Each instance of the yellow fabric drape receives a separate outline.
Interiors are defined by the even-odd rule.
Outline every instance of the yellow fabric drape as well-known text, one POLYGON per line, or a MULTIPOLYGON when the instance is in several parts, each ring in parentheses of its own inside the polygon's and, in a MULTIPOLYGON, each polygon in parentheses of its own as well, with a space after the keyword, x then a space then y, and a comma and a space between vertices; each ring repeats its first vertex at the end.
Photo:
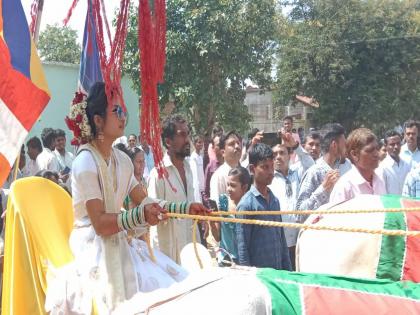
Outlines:
POLYGON ((2 314, 45 314, 44 305, 45 301, 47 262, 51 263, 56 268, 65 265, 74 259, 69 247, 68 240, 73 227, 73 215, 71 198, 66 191, 51 181, 40 177, 30 177, 15 181, 11 188, 7 209, 5 239, 5 247, 3 281, 2 314))

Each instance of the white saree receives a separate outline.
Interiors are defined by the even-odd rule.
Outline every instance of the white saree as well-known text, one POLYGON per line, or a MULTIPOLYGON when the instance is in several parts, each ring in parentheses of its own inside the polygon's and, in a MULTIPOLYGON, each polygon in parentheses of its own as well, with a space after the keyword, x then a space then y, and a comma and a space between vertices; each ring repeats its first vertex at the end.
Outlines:
MULTIPOLYGON (((156 263, 151 260, 146 243, 136 238, 127 238, 127 233, 123 231, 108 237, 102 237, 97 235, 90 221, 85 205, 88 200, 99 199, 103 201, 106 213, 119 213, 125 198, 138 183, 133 174, 133 167, 129 157, 114 148, 108 165, 92 145, 86 145, 80 148, 79 153, 73 164, 72 177, 73 204, 75 216, 74 228, 70 238, 70 246, 75 257, 74 262, 60 270, 55 270, 55 277, 49 282, 47 291, 46 310, 54 314, 90 314, 93 300, 100 315, 107 314, 122 302, 130 298, 138 292, 148 292, 161 288, 167 287, 186 278, 187 272, 160 252, 155 251, 156 263)), ((146 229, 140 229, 137 234, 145 233, 146 229)), ((146 198, 142 203, 147 203, 151 200, 146 198)))

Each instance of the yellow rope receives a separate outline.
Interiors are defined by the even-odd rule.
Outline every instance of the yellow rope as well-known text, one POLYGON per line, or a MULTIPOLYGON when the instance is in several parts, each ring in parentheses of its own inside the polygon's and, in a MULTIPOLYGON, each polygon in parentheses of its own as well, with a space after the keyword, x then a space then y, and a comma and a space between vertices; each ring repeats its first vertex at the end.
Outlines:
POLYGON ((197 243, 196 236, 197 230, 198 220, 194 220, 192 234, 193 232, 192 238, 194 249, 195 254, 199 265, 201 270, 202 268, 203 270, 203 265, 201 259, 200 259, 197 247, 197 243))
MULTIPOLYGON (((234 218, 227 218, 207 216, 195 215, 172 213, 167 213, 168 217, 177 218, 208 221, 227 222, 245 224, 253 224, 262 226, 279 227, 295 228, 299 229, 326 230, 330 231, 351 232, 359 233, 378 234, 392 236, 420 236, 420 231, 387 230, 381 229, 349 228, 351 227, 338 227, 324 226, 309 224, 294 223, 286 222, 282 222, 259 220, 242 219, 234 218)), ((195 239, 195 232, 193 235, 193 243, 195 239)))
POLYGON ((273 211, 268 210, 266 211, 217 211, 211 212, 211 215, 217 216, 240 215, 289 215, 293 214, 300 215, 325 214, 347 214, 370 213, 385 213, 389 212, 393 213, 398 212, 413 212, 420 211, 420 207, 410 207, 408 208, 400 208, 378 209, 363 209, 345 210, 341 209, 337 210, 289 210, 282 211, 277 210, 273 211))

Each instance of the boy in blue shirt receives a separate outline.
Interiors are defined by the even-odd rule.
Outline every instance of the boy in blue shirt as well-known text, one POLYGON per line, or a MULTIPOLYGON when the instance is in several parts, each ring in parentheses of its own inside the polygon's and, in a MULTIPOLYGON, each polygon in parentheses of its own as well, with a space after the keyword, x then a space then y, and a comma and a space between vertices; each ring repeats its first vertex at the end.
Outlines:
MULTIPOLYGON (((245 224, 237 224, 236 228, 238 247, 238 256, 239 264, 248 266, 263 267, 286 270, 292 270, 291 263, 284 233, 283 228, 262 226, 245 224)), ((241 199, 237 207, 237 211, 252 210, 256 211, 271 210, 280 210, 279 202, 268 187, 271 183, 274 175, 273 151, 267 144, 259 143, 252 147, 249 153, 249 168, 254 177, 253 184, 250 189, 241 199)), ((275 221, 281 222, 281 215, 260 215, 258 216, 246 216, 247 219, 255 219, 275 221)))

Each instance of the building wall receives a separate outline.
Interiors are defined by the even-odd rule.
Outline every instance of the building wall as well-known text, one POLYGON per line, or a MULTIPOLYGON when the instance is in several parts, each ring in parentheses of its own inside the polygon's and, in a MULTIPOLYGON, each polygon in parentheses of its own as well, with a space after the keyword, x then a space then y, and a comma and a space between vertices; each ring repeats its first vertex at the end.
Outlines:
MULTIPOLYGON (((257 88, 248 87, 246 91, 246 97, 244 102, 248 109, 248 110, 252 117, 251 128, 257 128, 266 132, 277 132, 282 126, 282 119, 274 119, 274 113, 273 96, 271 91, 267 91, 260 95, 260 90, 257 88)), ((312 109, 298 102, 293 105, 285 106, 282 116, 287 116, 289 115, 294 117, 294 128, 303 127, 307 132, 310 127, 310 123, 307 119, 307 113, 310 113, 312 109)))
MULTIPOLYGON (((72 137, 71 133, 64 121, 65 117, 69 112, 70 105, 77 87, 79 66, 75 65, 59 63, 50 63, 44 62, 43 67, 49 87, 51 93, 51 97, 50 101, 31 130, 25 142, 31 137, 36 136, 40 137, 43 128, 50 127, 55 129, 60 128, 66 132, 67 138, 67 150, 73 151, 70 144, 72 137)), ((131 87, 131 81, 126 78, 122 78, 122 85, 125 103, 128 111, 129 117, 125 132, 126 135, 132 133, 139 134, 139 112, 138 95, 131 87)))
POLYGON ((252 117, 251 128, 257 128, 266 132, 275 132, 281 127, 282 123, 281 121, 274 119, 273 103, 272 98, 272 93, 269 91, 264 92, 266 93, 260 94, 260 89, 247 88, 245 101, 245 104, 248 108, 248 110, 252 117))

